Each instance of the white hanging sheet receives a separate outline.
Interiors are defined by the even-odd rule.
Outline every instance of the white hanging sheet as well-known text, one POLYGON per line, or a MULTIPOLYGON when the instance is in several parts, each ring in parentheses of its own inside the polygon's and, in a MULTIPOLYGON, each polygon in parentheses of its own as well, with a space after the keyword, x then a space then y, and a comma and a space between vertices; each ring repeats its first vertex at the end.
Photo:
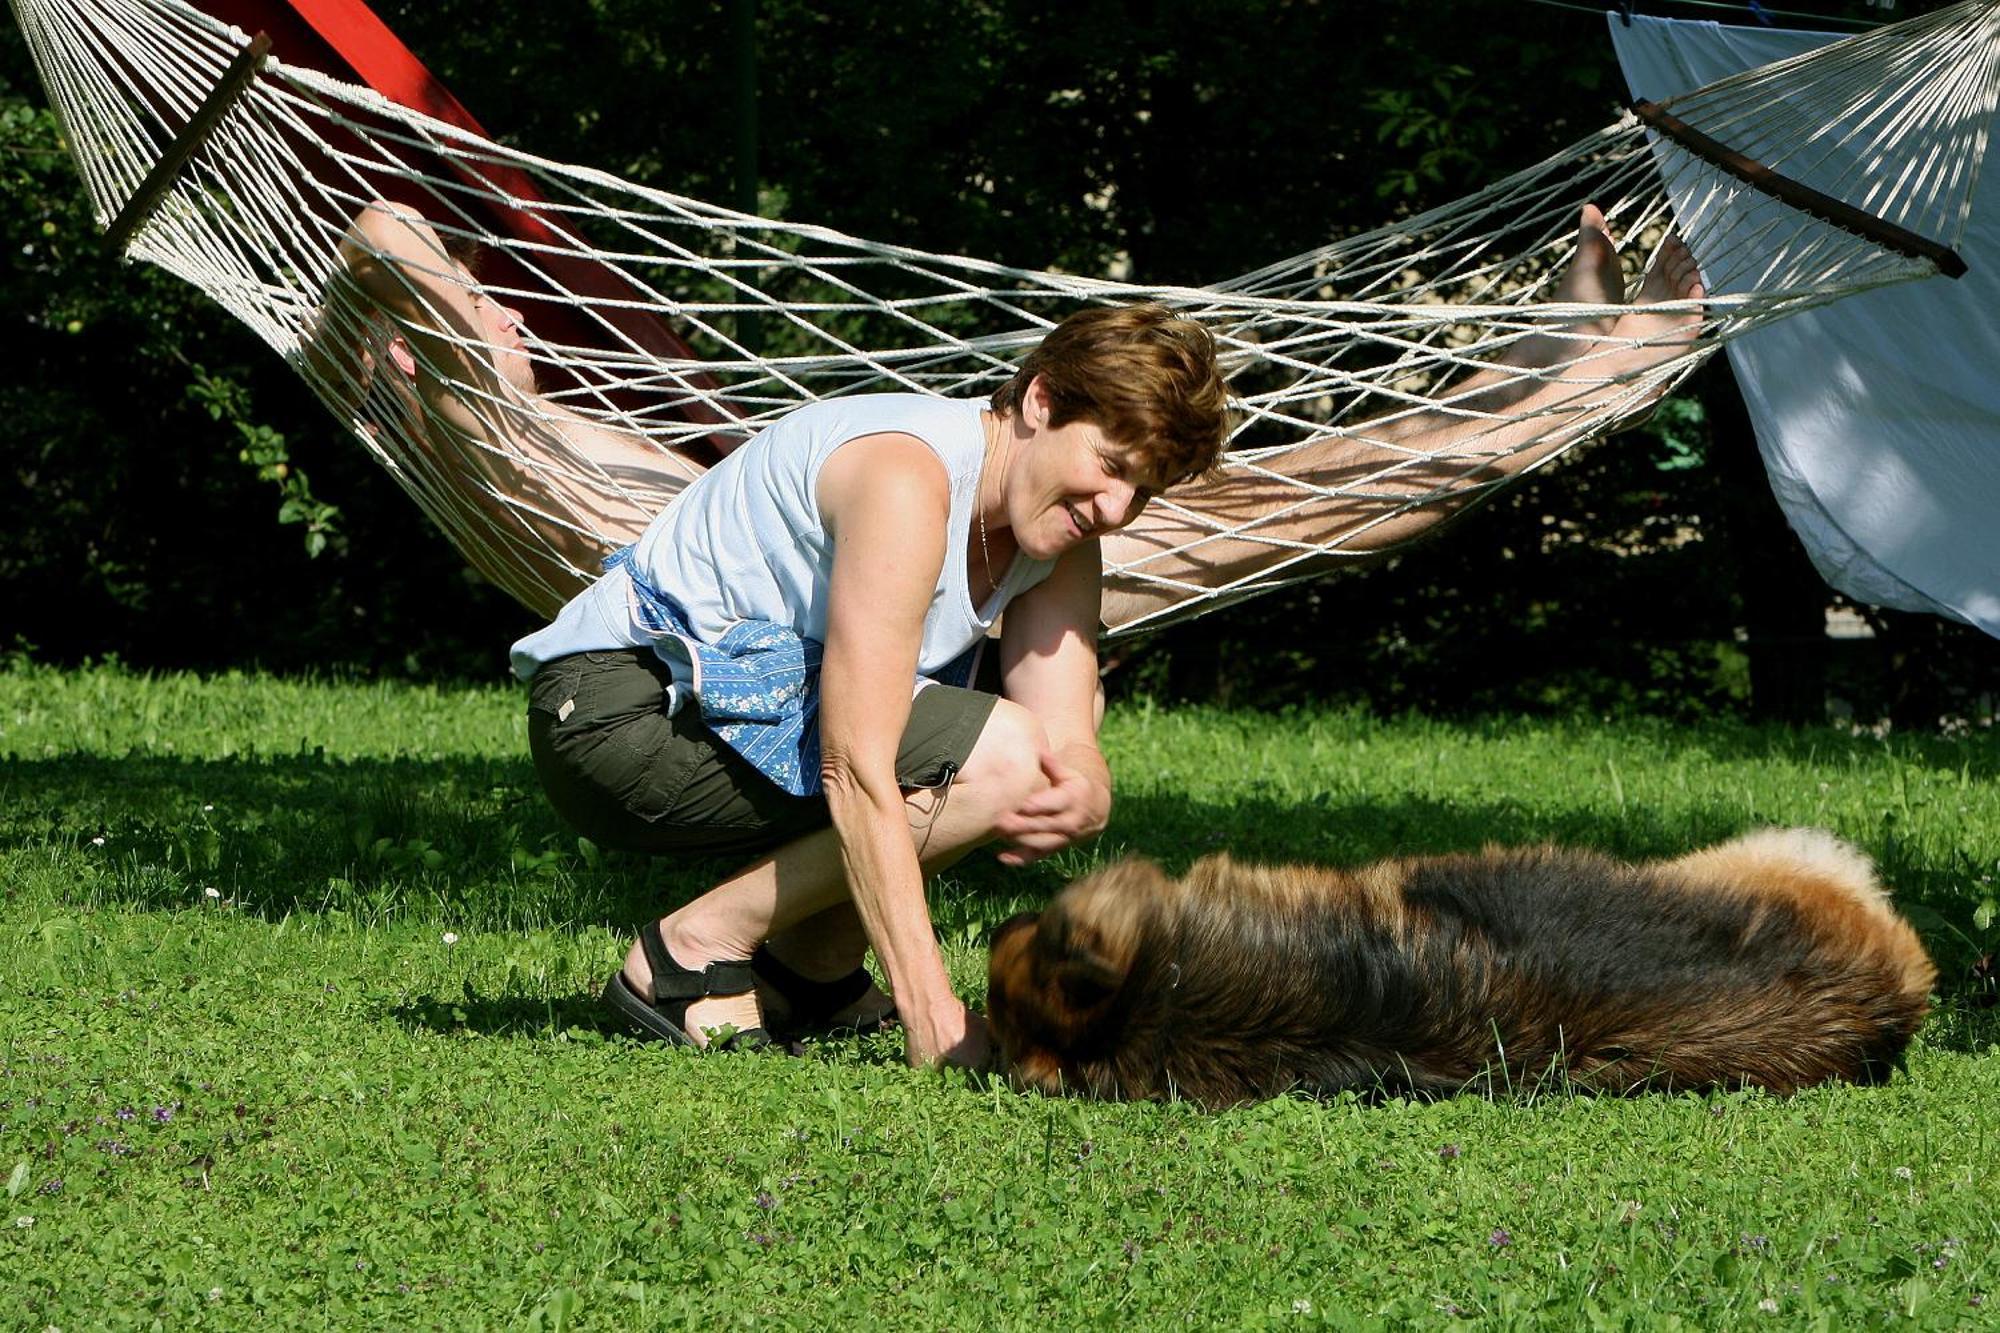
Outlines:
MULTIPOLYGON (((1744 394, 1773 491, 1818 570, 1836 589, 1866 603, 1951 616, 2000 638, 2000 351, 2000 168, 1988 162, 1976 188, 1971 220, 1958 248, 1970 271, 1956 281, 1940 277, 1851 297, 1736 339, 1727 349, 1744 394)), ((1635 98, 1659 100, 1838 39, 1840 34, 1796 32, 1634 16, 1629 23, 1607 15, 1618 58, 1635 98)))

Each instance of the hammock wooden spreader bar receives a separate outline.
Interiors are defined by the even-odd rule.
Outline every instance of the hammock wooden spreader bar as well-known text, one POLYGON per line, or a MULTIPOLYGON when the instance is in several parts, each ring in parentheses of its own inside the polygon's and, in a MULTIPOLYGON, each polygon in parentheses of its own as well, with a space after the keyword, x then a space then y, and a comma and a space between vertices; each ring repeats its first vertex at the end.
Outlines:
POLYGON ((1894 252, 1931 262, 1942 276, 1957 279, 1967 271, 1967 263, 1954 249, 1869 213, 1793 179, 1733 149, 1685 123, 1657 103, 1639 99, 1630 108, 1642 123, 1729 175, 1805 213, 1819 218, 1894 252))
POLYGON ((146 223, 188 163, 200 151, 233 103, 248 89, 270 55, 272 43, 268 35, 259 31, 233 60, 179 135, 171 142, 106 231, 110 249, 122 255, 138 230, 146 223))

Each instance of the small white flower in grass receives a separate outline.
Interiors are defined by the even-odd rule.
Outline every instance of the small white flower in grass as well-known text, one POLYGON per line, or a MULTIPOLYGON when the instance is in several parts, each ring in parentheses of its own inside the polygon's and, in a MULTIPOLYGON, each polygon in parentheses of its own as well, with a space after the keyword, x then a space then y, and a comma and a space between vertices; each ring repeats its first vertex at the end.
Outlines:
POLYGON ((205 897, 211 900, 219 900, 222 896, 217 888, 210 886, 206 886, 203 891, 205 897))
POLYGON ((219 1302, 223 1299, 224 1293, 222 1288, 218 1287, 212 1287, 207 1294, 208 1300, 212 1303, 219 1302))
POLYGON ((1293 1301, 1291 1307, 1292 1313, 1303 1315, 1312 1313, 1313 1305, 1310 1299, 1300 1298, 1293 1301))
POLYGON ((456 932, 446 931, 441 936, 442 942, 447 946, 451 946, 456 944, 460 937, 456 932))
POLYGON ((25 1229, 30 1228, 35 1225, 36 1219, 31 1215, 19 1215, 14 1220, 14 1225, 20 1229, 25 1229))
POLYGON ((1767 1314, 1776 1314, 1779 1309, 1779 1302, 1774 1298, 1767 1297, 1758 1302, 1758 1310, 1767 1314))
POLYGON ((93 837, 91 841, 92 845, 100 847, 106 845, 106 838, 101 835, 93 837))
POLYGON ((1900 1166, 1894 1169, 1893 1174, 1898 1180, 1908 1181, 1913 1178, 1913 1173, 1912 1169, 1906 1166, 1900 1166))

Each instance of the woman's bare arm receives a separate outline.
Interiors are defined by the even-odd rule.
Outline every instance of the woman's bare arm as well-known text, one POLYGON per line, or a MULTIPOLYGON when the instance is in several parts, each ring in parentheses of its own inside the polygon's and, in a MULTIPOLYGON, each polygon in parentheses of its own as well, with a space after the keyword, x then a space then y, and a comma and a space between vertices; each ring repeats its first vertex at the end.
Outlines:
POLYGON ((919 1067, 943 1061, 978 1064, 985 1057, 979 1031, 951 989, 925 900, 924 882, 895 771, 895 756, 908 718, 925 617, 945 555, 950 492, 945 468, 921 441, 905 435, 877 435, 849 442, 833 454, 820 473, 817 497, 834 544, 827 637, 820 679, 823 786, 840 847, 847 884, 867 937, 886 970, 905 1026, 908 1060, 919 1067))

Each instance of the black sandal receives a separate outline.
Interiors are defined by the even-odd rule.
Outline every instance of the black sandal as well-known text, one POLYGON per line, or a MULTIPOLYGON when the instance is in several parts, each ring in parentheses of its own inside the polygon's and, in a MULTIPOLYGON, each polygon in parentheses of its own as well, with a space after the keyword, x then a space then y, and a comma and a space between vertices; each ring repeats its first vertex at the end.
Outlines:
MULTIPOLYGON (((706 997, 741 995, 755 990, 756 976, 748 960, 721 960, 697 970, 684 967, 671 957, 659 935, 659 920, 641 929, 639 939, 652 973, 649 996, 641 995, 620 969, 612 974, 602 993, 602 1001, 643 1036, 680 1045, 700 1046, 685 1029, 688 1006, 706 997)), ((710 1043, 708 1049, 730 1051, 754 1050, 771 1044, 771 1037, 763 1027, 735 1030, 723 1040, 710 1043)))
POLYGON ((758 946, 748 964, 757 979, 787 1003, 789 1013, 781 1031, 785 1037, 814 1036, 840 1032, 866 1036, 886 1030, 900 1021, 893 1005, 881 1016, 856 1023, 836 1024, 833 1016, 865 995, 874 982, 864 966, 844 976, 825 982, 810 980, 776 958, 765 945, 758 946))

